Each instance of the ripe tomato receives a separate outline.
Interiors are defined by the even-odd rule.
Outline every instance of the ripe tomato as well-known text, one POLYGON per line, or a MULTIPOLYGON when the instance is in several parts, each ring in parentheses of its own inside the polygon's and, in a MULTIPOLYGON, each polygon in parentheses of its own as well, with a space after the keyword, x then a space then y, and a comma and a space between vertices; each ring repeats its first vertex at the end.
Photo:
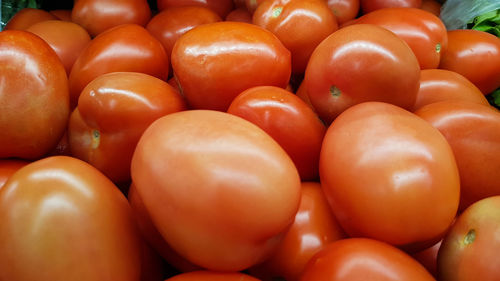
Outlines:
POLYGON ((233 0, 157 0, 157 6, 160 11, 174 7, 185 6, 199 6, 211 9, 218 14, 221 18, 225 18, 228 13, 233 9, 233 0))
POLYGON ((64 21, 72 22, 71 21, 71 15, 72 11, 70 10, 62 9, 59 9, 55 10, 50 10, 49 12, 53 15, 58 19, 64 21))
POLYGON ((308 264, 300 281, 366 281, 364 280, 378 281, 395 280, 430 281, 435 280, 426 270, 423 266, 402 251, 394 247, 379 241, 365 238, 352 238, 335 241, 327 246, 313 257, 308 264))
POLYGON ((163 261, 161 256, 144 241, 141 248, 142 249, 141 256, 141 272, 140 281, 163 281, 164 279, 163 261))
POLYGON ((430 104, 419 109, 415 113, 440 131, 448 141, 454 153, 460 174, 460 209, 462 210, 474 202, 489 196, 500 195, 500 187, 497 174, 500 169, 500 112, 488 105, 484 105, 462 101, 442 101, 442 102, 430 104))
POLYGON ((422 5, 421 3, 420 9, 430 12, 439 17, 440 16, 441 4, 441 3, 435 0, 422 0, 422 5))
POLYGON ((334 14, 336 18, 339 25, 340 25, 356 18, 359 12, 360 4, 360 0, 326 0, 327 4, 334 14))
POLYGON ((257 8, 261 3, 265 1, 266 0, 245 0, 245 5, 248 11, 252 14, 254 13, 257 8))
POLYGON ((448 47, 443 53, 441 59, 440 68, 454 71, 464 76, 477 86, 485 95, 490 93, 500 86, 500 38, 488 33, 476 30, 453 30, 448 32, 448 47))
POLYGON ((304 78, 305 90, 308 94, 312 104, 323 121, 329 124, 343 111, 353 105, 367 101, 379 101, 391 103, 408 109, 414 104, 419 85, 419 75, 420 69, 417 59, 407 44, 390 31, 374 25, 362 24, 355 24, 338 30, 324 40, 315 50, 311 56, 304 78))
POLYGON ((225 21, 233 21, 238 22, 253 23, 252 18, 252 14, 245 8, 237 8, 232 11, 226 16, 225 21))
POLYGON ((466 78, 456 72, 440 69, 428 69, 420 71, 420 86, 415 103, 411 111, 415 111, 428 104, 446 100, 460 100, 478 103, 479 104, 489 105, 487 100, 479 89, 466 78))
POLYGON ((68 80, 63 66, 59 58, 46 42, 29 32, 14 30, 0 31, 0 107, 2 111, 0 118, 0 158, 16 157, 28 159, 35 159, 41 157, 55 146, 64 133, 69 116, 69 105, 68 80))
POLYGON ((137 281, 140 275, 140 237, 135 225, 130 208, 125 198, 111 181, 90 165, 77 159, 64 156, 55 156, 36 161, 18 170, 0 191, 0 220, 2 224, 0 231, 0 279, 22 281, 37 280, 41 281, 66 280, 80 280, 91 281, 115 279, 137 281))
POLYGON ((387 29, 393 32, 406 42, 410 47, 417 58, 421 69, 429 69, 438 68, 442 51, 446 49, 447 43, 447 32, 444 23, 436 16, 429 12, 415 8, 386 8, 367 13, 354 21, 358 24, 374 24, 387 29))
POLYGON ((137 146, 132 161, 132 178, 154 224, 171 247, 190 262, 205 268, 218 271, 236 271, 244 269, 263 261, 278 245, 281 237, 286 229, 292 222, 300 202, 300 179, 294 164, 283 149, 265 132, 248 121, 227 113, 205 110, 192 110, 170 114, 155 121, 143 134, 137 146))
POLYGON ((259 281, 259 280, 251 276, 241 273, 226 273, 207 271, 197 271, 188 273, 180 274, 166 280, 171 281, 259 281))
POLYGON ((0 162, 0 191, 2 187, 12 175, 13 174, 18 170, 26 165, 30 163, 30 162, 25 161, 21 160, 5 159, 1 159, 0 162))
POLYGON ((268 86, 261 86, 248 89, 235 98, 229 107, 227 112, 245 119, 255 124, 268 133, 286 151, 293 161, 297 169, 302 180, 314 180, 319 178, 318 169, 319 155, 323 138, 326 131, 325 126, 317 116, 300 98, 289 92, 281 88, 268 86))
POLYGON ((360 4, 363 14, 365 14, 379 9, 388 8, 404 7, 405 8, 420 8, 422 4, 422 0, 360 0, 360 4))
POLYGON ((4 29, 5 30, 24 30, 36 23, 48 20, 57 20, 56 16, 55 16, 48 12, 40 9, 28 8, 24 8, 16 13, 8 22, 4 29))
POLYGON ((80 0, 75 1, 71 16, 72 21, 80 25, 86 29, 92 37, 94 37, 103 32, 113 27, 124 24, 135 24, 145 26, 150 19, 151 15, 151 11, 147 0, 80 0))
POLYGON ((438 253, 438 274, 439 280, 447 281, 452 280, 456 281, 479 280, 490 280, 495 281, 500 280, 499 270, 500 266, 500 259, 498 259, 498 254, 500 250, 500 196, 492 196, 476 202, 467 208, 457 219, 443 241, 438 253))
POLYGON ((56 20, 50 20, 37 23, 26 29, 26 30, 39 36, 47 42, 56 53, 61 60, 68 76, 74 63, 83 50, 91 40, 89 35, 86 30, 79 25, 71 22, 56 20))
POLYGON ((304 72, 311 54, 318 44, 338 28, 337 22, 333 13, 324 1, 312 0, 266 0, 259 5, 253 15, 253 23, 270 31, 277 36, 286 48, 291 51, 292 65, 292 72, 300 74, 304 72))
POLYGON ((151 75, 165 81, 168 77, 169 67, 169 62, 167 54, 159 41, 155 38, 144 28, 138 25, 132 24, 126 24, 111 29, 101 34, 92 40, 77 59, 74 64, 69 76, 70 95, 72 108, 76 107, 78 100, 80 94, 87 84, 97 77, 103 74, 113 72, 139 72, 151 75))
POLYGON ((412 253, 413 258, 414 258, 418 261, 435 277, 437 277, 437 258, 438 252, 442 242, 442 240, 428 248, 413 254, 412 253))
POLYGON ((348 235, 355 237, 370 237, 412 250, 420 250, 429 246, 440 240, 454 219, 458 207, 460 190, 458 170, 450 146, 442 135, 428 123, 411 113, 393 105, 379 102, 367 102, 350 108, 340 115, 329 128, 325 136, 320 156, 320 176, 322 185, 335 215, 348 235))
POLYGON ((308 261, 319 251, 324 248, 327 244, 345 237, 344 233, 331 211, 320 184, 315 182, 303 182, 301 190, 301 202, 293 223, 285 235, 277 250, 273 254, 273 255, 262 264, 250 270, 251 273, 258 276, 263 280, 276 280, 272 278, 281 277, 288 281, 298 281, 308 261))
POLYGON ((198 26, 179 38, 174 46, 172 53, 172 64, 174 72, 182 92, 191 107, 196 108, 226 111, 233 99, 244 90, 257 86, 271 86, 286 87, 291 75, 291 62, 290 53, 283 45, 278 38, 268 31, 255 25, 238 22, 220 22, 198 26))

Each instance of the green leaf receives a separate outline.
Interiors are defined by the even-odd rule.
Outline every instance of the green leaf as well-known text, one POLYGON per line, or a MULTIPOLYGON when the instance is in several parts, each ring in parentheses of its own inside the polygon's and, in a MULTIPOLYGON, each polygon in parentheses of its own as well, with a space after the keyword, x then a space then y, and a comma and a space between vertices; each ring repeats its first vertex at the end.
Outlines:
POLYGON ((490 104, 500 110, 500 88, 499 88, 490 94, 486 96, 490 104))
POLYGON ((467 27, 471 29, 487 32, 499 37, 500 37, 500 9, 498 9, 493 11, 487 12, 481 15, 476 17, 468 23, 467 27))

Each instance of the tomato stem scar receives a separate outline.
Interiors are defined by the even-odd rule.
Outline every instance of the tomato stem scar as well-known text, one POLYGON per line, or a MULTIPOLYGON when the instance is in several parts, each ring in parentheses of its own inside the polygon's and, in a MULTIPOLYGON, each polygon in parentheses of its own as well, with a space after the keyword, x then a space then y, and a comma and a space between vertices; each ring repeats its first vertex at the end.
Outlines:
POLYGON ((465 236, 463 241, 464 245, 468 245, 473 243, 476 237, 476 233, 474 229, 472 229, 468 231, 468 232, 465 236))
POLYGON ((275 7, 272 11, 272 16, 274 17, 278 17, 281 13, 283 9, 283 7, 275 7))
POLYGON ((335 86, 331 86, 330 89, 331 96, 332 94, 335 97, 339 97, 341 95, 341 91, 335 86))
POLYGON ((92 133, 92 148, 95 149, 98 147, 99 147, 100 141, 100 132, 97 130, 93 130, 92 133))
POLYGON ((439 43, 437 43, 435 49, 437 53, 440 53, 441 49, 441 44, 439 43))

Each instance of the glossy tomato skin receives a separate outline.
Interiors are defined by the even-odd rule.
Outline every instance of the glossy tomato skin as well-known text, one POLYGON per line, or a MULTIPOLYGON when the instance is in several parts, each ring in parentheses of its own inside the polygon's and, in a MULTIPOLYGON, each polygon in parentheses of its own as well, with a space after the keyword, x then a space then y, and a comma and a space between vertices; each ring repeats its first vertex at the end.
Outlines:
POLYGON ((24 8, 17 12, 9 21, 4 28, 4 30, 25 30, 32 25, 36 23, 48 20, 57 20, 56 16, 55 16, 48 12, 40 9, 30 8, 24 8))
POLYGON ((455 72, 441 69, 428 69, 420 71, 420 86, 415 103, 411 111, 415 111, 428 104, 446 100, 460 100, 472 102, 485 105, 489 105, 488 101, 477 87, 465 77, 455 72))
POLYGON ((359 12, 360 4, 360 0, 327 0, 327 4, 330 8, 334 14, 338 24, 340 25, 356 18, 359 12))
POLYGON ((500 169, 500 129, 500 112, 491 106, 462 101, 442 101, 442 102, 430 104, 419 109, 415 113, 440 131, 447 140, 454 152, 460 175, 460 210, 464 209, 471 204, 486 197, 500 195, 500 188, 496 174, 500 169))
POLYGON ((37 23, 26 29, 26 30, 39 36, 46 41, 57 54, 64 66, 68 77, 74 63, 83 50, 91 40, 90 36, 84 28, 77 24, 72 22, 57 20, 50 20, 37 23))
POLYGON ((253 124, 243 119, 227 113, 207 110, 190 110, 167 115, 157 120, 145 131, 138 144, 132 160, 132 178, 154 224, 171 247, 190 262, 205 268, 217 271, 239 271, 263 261, 277 246, 285 230, 292 222, 300 202, 300 178, 293 163, 286 153, 269 135, 253 124))
POLYGON ((461 74, 473 83, 486 95, 492 92, 500 86, 500 38, 488 33, 476 30, 452 30, 448 32, 448 48, 443 52, 439 68, 454 71, 461 74))
POLYGON ((0 119, 0 158, 16 157, 28 159, 35 159, 41 157, 55 146, 63 134, 69 117, 69 105, 68 80, 63 66, 57 55, 46 42, 37 36, 25 31, 9 30, 0 33, 0 80, 3 84, 0 88, 0 107, 2 111, 0 119))
POLYGON ((316 182, 302 182, 301 193, 301 202, 293 223, 285 235, 278 248, 273 255, 262 264, 250 270, 251 273, 259 277, 263 280, 273 280, 273 277, 281 277, 288 281, 298 281, 308 261, 319 251, 334 241, 345 238, 345 234, 331 211, 320 184, 316 182))
POLYGON ((113 72, 138 72, 147 74, 163 80, 167 80, 169 69, 169 58, 160 42, 155 38, 144 28, 138 25, 132 24, 125 24, 111 29, 101 34, 92 40, 77 59, 74 64, 69 76, 69 82, 72 108, 76 107, 80 93, 85 87, 89 83, 94 79, 103 74, 113 72))
POLYGON ((409 108, 414 104, 419 85, 419 75, 420 69, 417 59, 407 44, 390 31, 378 26, 366 24, 356 24, 339 29, 320 43, 311 56, 304 78, 305 90, 308 94, 312 104, 322 120, 329 124, 342 112, 351 106, 366 101, 379 101, 391 103, 404 108, 409 108))
POLYGON ((259 281, 259 280, 251 276, 241 273, 229 273, 231 272, 226 273, 209 271, 195 271, 197 272, 184 273, 170 278, 164 281, 224 281, 259 281))
POLYGON ((83 90, 80 96, 77 108, 72 114, 69 123, 69 142, 72 155, 89 163, 98 169, 116 183, 130 181, 130 164, 135 147, 144 130, 155 120, 165 115, 186 109, 185 101, 168 83, 155 77, 143 73, 129 72, 114 72, 99 76, 87 85, 83 90))
POLYGON ((422 0, 360 0, 360 4, 363 14, 365 14, 379 9, 388 8, 402 7, 407 8, 420 8, 422 4, 422 0))
POLYGON ((417 58, 421 69, 431 69, 438 68, 442 51, 446 49, 447 45, 447 30, 440 18, 429 12, 416 8, 387 8, 380 9, 364 15, 354 21, 355 23, 362 24, 374 24, 387 29, 393 32, 406 42, 410 47, 417 58))
POLYGON ((218 14, 221 18, 225 18, 228 13, 233 9, 234 5, 232 0, 157 0, 157 6, 160 11, 174 7, 187 6, 199 6, 211 9, 218 14))
POLYGON ((338 28, 337 22, 333 13, 324 1, 310 0, 266 0, 259 5, 253 15, 253 23, 270 31, 277 36, 286 48, 291 51, 292 63, 292 72, 300 74, 304 72, 311 54, 318 44, 338 28))
POLYGON ((140 270, 140 238, 134 222, 130 208, 125 198, 111 181, 94 168, 84 162, 74 158, 63 156, 55 156, 36 161, 18 170, 9 180, 0 192, 0 205, 2 226, 0 230, 0 276, 1 280, 16 280, 20 281, 35 280, 45 281, 54 280, 112 280, 116 279, 135 281, 139 280, 140 270))
POLYGON ((220 22, 198 26, 178 39, 172 51, 172 64, 175 75, 183 94, 192 108, 226 111, 233 99, 244 90, 257 86, 276 86, 286 88, 291 75, 291 59, 290 52, 283 45, 278 38, 268 31, 255 25, 238 22, 220 22))
POLYGON ((319 159, 319 155, 323 138, 326 131, 325 126, 317 116, 300 98, 289 92, 281 88, 268 86, 260 86, 246 90, 236 97, 229 107, 227 112, 245 119, 258 126, 269 134, 286 151, 293 161, 297 169, 302 180, 317 180, 319 177, 318 171, 319 159))
POLYGON ((328 245, 311 259, 306 268, 300 281, 354 281, 371 280, 375 281, 396 280, 426 280, 430 281, 435 280, 426 270, 422 265, 401 250, 385 243, 375 240, 364 238, 350 238, 336 241, 328 245))
POLYGON ((92 37, 94 37, 103 32, 113 27, 124 24, 135 24, 145 26, 151 18, 151 11, 147 0, 79 0, 74 3, 71 15, 72 21, 80 25, 86 29, 92 37))
POLYGON ((498 272, 498 268, 500 268, 500 261, 498 258, 498 253, 500 249, 500 238, 498 234, 500 230, 500 196, 492 196, 476 202, 468 207, 463 213, 459 215, 456 221, 443 241, 438 253, 438 278, 443 281, 454 280, 460 281, 473 280, 500 280, 498 272))
POLYGON ((1 160, 0 161, 0 189, 15 172, 26 165, 30 163, 31 162, 21 160, 9 159, 3 159, 1 160))
POLYGON ((393 105, 379 102, 367 102, 352 107, 339 116, 329 128, 325 136, 320 156, 320 176, 322 185, 334 213, 343 228, 349 236, 374 238, 398 246, 402 246, 410 250, 420 250, 437 242, 444 234, 455 217, 459 201, 460 186, 457 166, 450 146, 439 131, 423 120, 411 113, 393 105))

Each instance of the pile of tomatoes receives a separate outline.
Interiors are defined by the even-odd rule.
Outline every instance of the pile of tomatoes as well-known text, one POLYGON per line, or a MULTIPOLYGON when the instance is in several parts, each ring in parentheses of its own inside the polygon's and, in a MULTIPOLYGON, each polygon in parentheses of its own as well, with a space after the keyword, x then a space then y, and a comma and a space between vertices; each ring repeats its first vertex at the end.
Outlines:
POLYGON ((440 3, 433 0, 182 0, 158 0, 154 12, 146 0, 76 0, 72 10, 47 11, 27 8, 18 12, 0 34, 0 281, 90 281, 285 280, 289 281, 368 280, 500 280, 500 113, 485 97, 500 87, 500 38, 478 30, 447 30, 439 16, 440 3))

